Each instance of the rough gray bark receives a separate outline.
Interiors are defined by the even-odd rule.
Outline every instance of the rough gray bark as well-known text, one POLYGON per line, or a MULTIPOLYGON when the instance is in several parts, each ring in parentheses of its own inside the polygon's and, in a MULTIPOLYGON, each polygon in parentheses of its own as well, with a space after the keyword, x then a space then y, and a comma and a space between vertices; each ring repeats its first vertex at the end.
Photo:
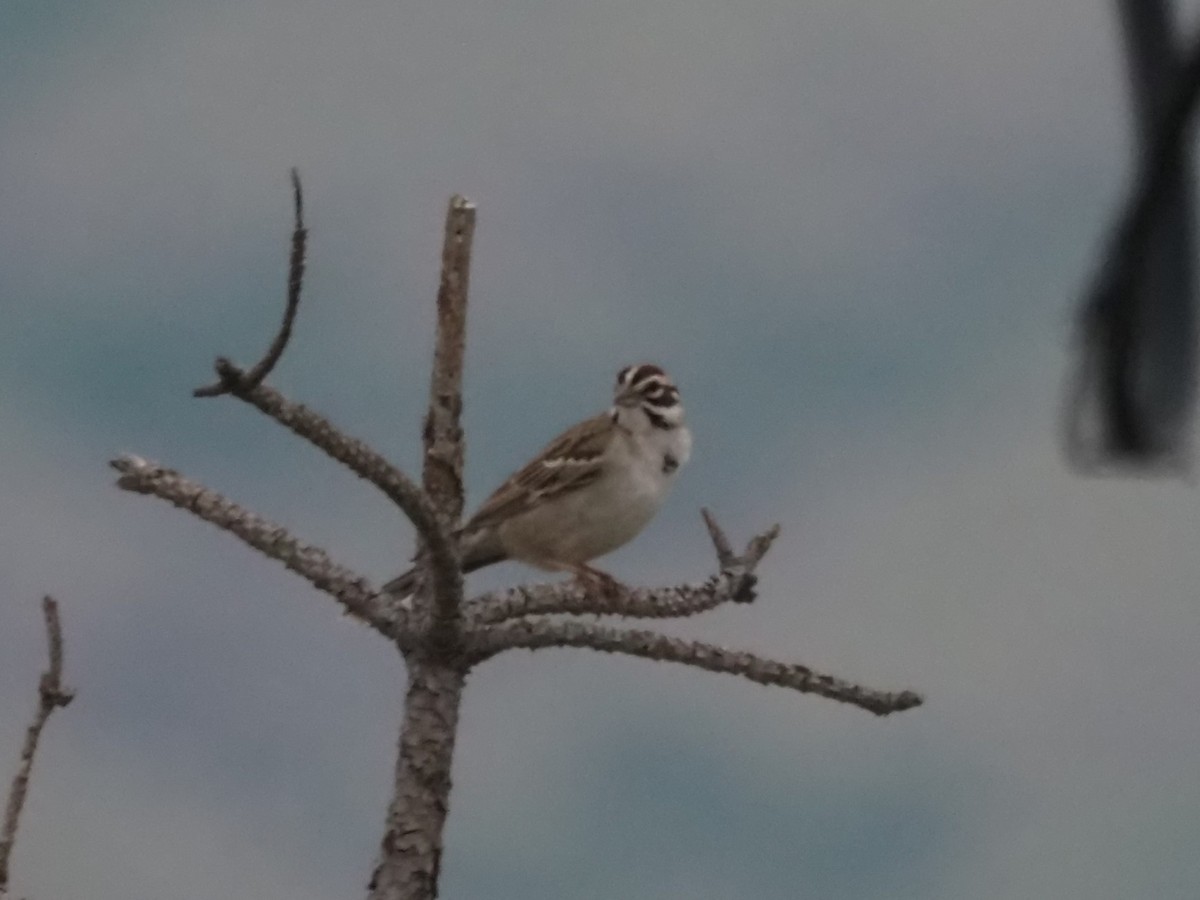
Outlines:
POLYGON ((573 647, 685 664, 716 673, 734 674, 760 684, 786 687, 804 693, 811 693, 856 706, 881 716, 903 711, 922 704, 922 697, 911 691, 891 692, 875 691, 842 679, 816 672, 804 665, 767 659, 746 651, 739 651, 708 643, 677 638, 649 630, 620 629, 584 622, 526 618, 472 633, 468 644, 472 663, 476 664, 505 650, 520 648, 533 650, 549 648, 573 647))
POLYGON ((63 654, 63 639, 56 601, 48 596, 43 598, 42 608, 47 632, 49 665, 39 681, 38 706, 27 730, 19 758, 18 769, 10 785, 3 824, 0 828, 0 897, 6 896, 8 891, 11 854, 13 850, 35 758, 42 731, 54 710, 68 705, 75 695, 62 684, 63 654))
MULTIPOLYGON (((470 262, 476 218, 474 205, 456 194, 450 201, 445 222, 441 271, 437 301, 437 325, 428 410, 424 427, 423 487, 444 530, 452 534, 458 528, 464 501, 463 478, 465 451, 461 426, 462 394, 470 262)), ((432 560, 432 597, 423 591, 418 595, 432 615, 432 637, 448 651, 453 651, 461 624, 462 575, 456 547, 454 559, 432 560)))
POLYGON ((462 514, 463 435, 460 424, 469 260, 475 220, 474 207, 455 196, 447 212, 429 409, 425 421, 422 487, 365 444, 344 435, 327 420, 260 382, 279 358, 295 317, 304 255, 298 183, 292 261, 285 321, 266 358, 247 373, 224 358, 217 361, 218 383, 201 396, 229 395, 254 406, 379 488, 413 523, 423 550, 417 557, 424 581, 411 612, 352 571, 333 562, 324 550, 300 542, 281 526, 159 464, 129 455, 113 461, 121 489, 163 499, 229 532, 260 553, 284 563, 390 641, 404 655, 409 679, 402 720, 394 783, 384 833, 369 890, 370 900, 429 900, 436 897, 458 719, 465 679, 471 667, 505 650, 521 648, 579 647, 673 662, 823 696, 883 715, 921 704, 915 693, 877 691, 808 668, 700 642, 684 641, 649 631, 615 629, 582 622, 573 617, 607 615, 640 618, 692 616, 725 603, 749 603, 754 599, 755 571, 779 531, 776 525, 751 540, 739 556, 708 511, 704 515, 720 569, 700 584, 600 592, 576 582, 525 586, 465 600, 454 530, 462 514))
POLYGON ((247 510, 232 501, 175 471, 140 457, 125 455, 109 463, 119 474, 117 486, 130 492, 156 496, 236 536, 253 549, 280 562, 319 589, 329 594, 344 607, 345 612, 393 639, 404 641, 410 633, 407 613, 391 604, 362 577, 333 561, 324 550, 297 540, 286 528, 247 510))
POLYGON ((460 667, 415 653, 407 657, 409 681, 395 775, 395 791, 389 807, 379 860, 369 886, 371 900, 411 900, 436 897, 443 845, 442 840, 451 787, 451 770, 465 670, 460 667))

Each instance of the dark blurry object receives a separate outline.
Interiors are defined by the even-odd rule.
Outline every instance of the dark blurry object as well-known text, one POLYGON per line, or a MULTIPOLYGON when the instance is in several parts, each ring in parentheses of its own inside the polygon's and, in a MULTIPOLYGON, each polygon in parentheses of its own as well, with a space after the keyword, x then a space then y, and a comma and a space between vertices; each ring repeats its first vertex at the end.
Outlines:
POLYGON ((1139 166, 1131 195, 1115 224, 1080 314, 1080 359, 1067 414, 1066 452, 1073 466, 1088 473, 1112 465, 1147 471, 1180 471, 1188 461, 1196 363, 1196 303, 1193 196, 1188 139, 1200 86, 1200 40, 1185 50, 1176 41, 1169 0, 1118 0, 1132 91, 1139 166))

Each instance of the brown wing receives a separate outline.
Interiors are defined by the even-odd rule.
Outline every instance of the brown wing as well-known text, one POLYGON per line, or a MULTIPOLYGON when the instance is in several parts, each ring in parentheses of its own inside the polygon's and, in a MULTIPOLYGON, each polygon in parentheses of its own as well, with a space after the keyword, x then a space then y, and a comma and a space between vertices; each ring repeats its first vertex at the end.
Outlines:
POLYGON ((534 504, 547 498, 569 493, 595 481, 601 474, 600 461, 614 426, 609 414, 602 414, 578 424, 549 443, 534 460, 509 478, 486 500, 463 530, 474 530, 519 514, 534 504))

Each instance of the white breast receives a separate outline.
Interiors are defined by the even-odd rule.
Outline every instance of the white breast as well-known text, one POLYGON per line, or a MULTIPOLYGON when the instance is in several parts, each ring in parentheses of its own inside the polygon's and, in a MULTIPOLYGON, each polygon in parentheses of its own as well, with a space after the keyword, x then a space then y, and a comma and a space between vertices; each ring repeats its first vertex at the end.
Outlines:
POLYGON ((656 428, 657 434, 621 434, 610 444, 605 465, 605 474, 592 485, 534 510, 502 526, 501 538, 511 556, 538 566, 556 562, 584 563, 614 550, 631 540, 646 526, 660 508, 677 473, 690 456, 691 438, 685 427, 666 431, 656 428), (663 465, 668 455, 676 461, 675 467, 663 465))

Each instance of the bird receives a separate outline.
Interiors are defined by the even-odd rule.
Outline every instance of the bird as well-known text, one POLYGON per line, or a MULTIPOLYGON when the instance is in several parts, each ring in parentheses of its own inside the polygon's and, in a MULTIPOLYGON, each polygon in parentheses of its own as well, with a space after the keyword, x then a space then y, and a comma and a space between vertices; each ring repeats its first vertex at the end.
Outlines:
MULTIPOLYGON (((507 560, 515 560, 545 571, 570 573, 580 580, 608 591, 621 589, 614 577, 587 564, 634 539, 659 511, 677 475, 691 456, 692 436, 686 424, 679 390, 660 366, 644 363, 624 366, 618 373, 609 410, 579 422, 546 445, 536 457, 501 484, 458 531, 464 573, 507 560)), ((383 585, 385 592, 401 598, 411 597, 418 585, 416 566, 383 585)))

